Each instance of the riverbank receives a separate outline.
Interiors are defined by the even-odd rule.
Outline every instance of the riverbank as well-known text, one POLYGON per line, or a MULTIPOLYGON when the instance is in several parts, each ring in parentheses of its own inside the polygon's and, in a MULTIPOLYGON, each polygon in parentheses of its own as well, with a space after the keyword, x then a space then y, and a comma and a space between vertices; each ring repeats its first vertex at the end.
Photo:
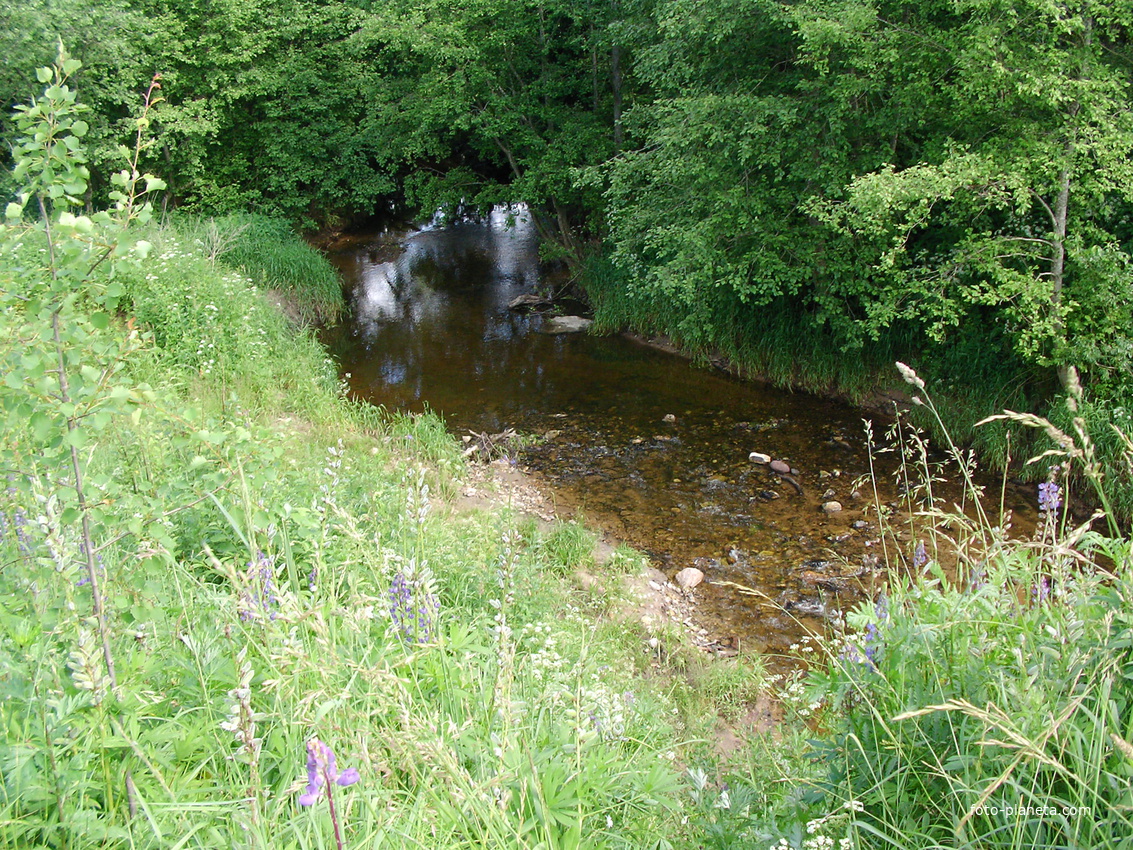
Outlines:
POLYGON ((880 417, 879 425, 883 427, 892 421, 895 415, 907 414, 914 409, 912 395, 896 384, 882 387, 880 380, 875 387, 862 395, 833 387, 815 389, 807 387, 782 386, 768 372, 755 372, 729 359, 722 350, 717 349, 705 354, 695 354, 684 348, 664 334, 652 334, 628 330, 622 333, 627 338, 639 344, 700 364, 706 364, 714 369, 742 380, 763 384, 785 392, 804 392, 859 408, 864 412, 880 417))
MULTIPOLYGON (((187 846, 300 844, 357 848, 410 841, 433 847, 646 846, 664 834, 667 847, 692 849, 723 835, 724 846, 804 847, 816 836, 864 849, 878 836, 914 836, 910 817, 940 840, 978 799, 1006 806, 989 783, 1010 766, 1025 805, 1090 806, 1091 817, 1031 823, 1025 845, 1121 846, 1112 837, 1133 834, 1112 790, 1129 791, 1121 725, 1108 717, 1107 694, 1119 693, 1122 631, 1098 631, 1129 611, 1127 580, 1070 569, 1062 554, 1073 544, 1052 518, 1035 543, 1023 548, 994 537, 926 537, 926 579, 894 580, 884 601, 859 606, 842 637, 802 641, 796 652, 815 661, 809 685, 800 674, 778 682, 783 716, 771 732, 766 678, 745 658, 713 659, 691 643, 655 588, 626 615, 619 583, 640 570, 640 559, 624 548, 592 568, 594 539, 575 523, 559 521, 510 468, 485 504, 479 478, 437 416, 383 412, 346 402, 321 349, 270 308, 249 281, 202 256, 174 232, 154 232, 152 256, 134 269, 119 268, 121 319, 90 321, 83 301, 64 321, 86 328, 65 362, 121 364, 100 397, 134 399, 85 442, 80 464, 99 501, 90 512, 95 549, 82 550, 73 493, 35 461, 53 446, 53 431, 6 419, 1 447, 20 474, 3 496, 0 554, 19 568, 0 571, 0 715, 12 760, 0 767, 5 797, 0 846, 97 846, 162 846, 174 834, 187 846), (1074 740, 1088 756, 1098 781, 1067 793, 1045 764, 1084 776, 1087 764, 1067 760, 1074 740), (1028 748, 988 748, 1002 716, 1028 748), (953 544, 965 584, 930 572, 953 544), (1012 661, 1021 641, 1046 667, 1037 678, 1012 661), (963 773, 923 769, 952 758, 968 758, 963 773), (92 577, 108 604, 91 617, 92 577), (1018 588, 1038 588, 1021 605, 1018 588)), ((6 408, 41 404, 25 351, 1 390, 6 408)), ((32 339, 38 316, 16 308, 2 314, 3 340, 32 339)), ((970 825, 974 838, 1004 834, 1004 815, 984 814, 970 825)), ((1115 564, 1130 563, 1128 541, 1094 540, 1115 564)), ((34 285, 24 266, 4 263, 13 285, 34 285)))
MULTIPOLYGON (((97 319, 98 305, 81 299, 63 321, 86 331, 66 344, 75 388, 91 366, 115 377, 92 397, 109 414, 104 429, 87 431, 79 468, 98 505, 89 509, 93 547, 84 548, 74 491, 36 460, 59 439, 46 417, 5 421, 2 448, 16 474, 0 502, 0 554, 11 567, 0 573, 0 711, 7 750, 19 756, 0 767, 4 802, 0 846, 161 846, 174 834, 187 846, 329 846, 337 834, 348 847, 407 841, 434 846, 641 846, 662 833, 673 847, 696 847, 703 826, 685 772, 694 764, 715 774, 716 755, 699 743, 711 739, 719 712, 750 704, 763 685, 758 668, 745 662, 709 666, 677 626, 617 615, 620 577, 640 570, 640 560, 624 550, 584 572, 604 587, 583 586, 579 541, 590 538, 569 522, 534 523, 519 515, 514 491, 472 511, 458 504, 478 484, 437 416, 380 412, 345 400, 325 354, 306 332, 294 329, 247 278, 207 256, 173 227, 146 233, 150 257, 115 271, 119 309, 109 322, 97 319), (94 586, 106 605, 91 612, 94 586)), ((5 409, 44 404, 25 360, 14 360, 2 392, 5 409)), ((5 346, 36 335, 38 315, 13 308, 0 325, 5 346)), ((3 270, 16 296, 39 280, 6 256, 3 270)))

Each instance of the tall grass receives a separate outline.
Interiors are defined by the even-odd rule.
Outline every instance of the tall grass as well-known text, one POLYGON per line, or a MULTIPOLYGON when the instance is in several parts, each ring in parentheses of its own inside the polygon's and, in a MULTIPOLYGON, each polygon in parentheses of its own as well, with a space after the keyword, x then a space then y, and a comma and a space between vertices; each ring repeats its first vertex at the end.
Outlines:
MULTIPOLYGON (((250 280, 213 262, 174 228, 147 234, 154 247, 144 264, 115 270, 119 315, 98 325, 68 357, 75 367, 98 361, 109 340, 134 332, 138 341, 117 377, 137 404, 83 447, 117 684, 108 681, 92 623, 73 497, 37 458, 38 440, 60 439, 44 429, 11 428, 0 435, 12 464, 0 502, 0 848, 143 847, 671 847, 692 842, 681 805, 687 800, 681 769, 689 718, 668 691, 637 677, 650 650, 634 629, 583 615, 559 579, 584 561, 593 538, 573 523, 521 537, 507 515, 454 515, 445 503, 462 474, 458 447, 437 416, 390 415, 344 401, 321 349, 268 308, 250 280), (312 738, 336 753, 335 775, 358 782, 319 788, 314 780, 331 774, 325 760, 307 765, 312 738)), ((0 317, 0 339, 7 355, 36 328, 18 309, 0 317)), ((4 403, 18 404, 36 376, 5 381, 4 403)))
POLYGON ((277 291, 290 297, 291 306, 308 322, 334 322, 340 317, 344 308, 342 282, 334 268, 323 255, 303 241, 285 221, 263 215, 239 213, 213 218, 179 216, 173 220, 177 228, 208 259, 221 262, 251 279, 260 289, 277 291))
MULTIPOLYGON (((827 701, 826 729, 818 751, 828 770, 819 785, 829 811, 852 811, 851 836, 864 846, 915 848, 958 847, 1133 847, 1133 720, 1128 709, 1133 703, 1133 555, 1129 541, 1069 523, 1062 489, 1044 489, 1042 521, 1030 540, 1010 539, 995 508, 979 509, 981 494, 969 490, 967 514, 926 501, 914 517, 914 538, 889 528, 890 569, 884 597, 863 604, 848 618, 849 632, 828 646, 829 664, 811 680, 815 693, 827 701)), ((1092 452, 1087 431, 1072 437, 1062 433, 1064 451, 1076 462, 1087 461, 1092 452)), ((936 414, 922 380, 907 370, 923 404, 936 414)), ((905 473, 926 482, 935 472, 926 466, 905 473)), ((1026 416, 1025 421, 1046 428, 1050 423, 1026 416)), ((952 445, 955 461, 965 463, 964 455, 952 445)))

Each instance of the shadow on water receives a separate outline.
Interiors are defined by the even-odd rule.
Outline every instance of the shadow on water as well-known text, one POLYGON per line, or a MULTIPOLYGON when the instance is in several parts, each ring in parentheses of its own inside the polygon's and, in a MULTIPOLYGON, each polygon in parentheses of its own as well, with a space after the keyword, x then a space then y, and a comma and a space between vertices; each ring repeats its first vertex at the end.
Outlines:
MULTIPOLYGON (((862 410, 805 394, 793 394, 694 367, 680 358, 620 337, 543 333, 543 316, 508 311, 509 300, 536 289, 542 281, 535 230, 519 209, 399 237, 362 237, 331 257, 352 287, 354 319, 323 336, 355 396, 395 409, 440 411, 454 431, 501 431, 508 427, 543 438, 519 460, 549 483, 561 512, 581 511, 592 522, 647 553, 668 575, 692 565, 705 571, 708 582, 697 590, 699 620, 717 637, 735 637, 745 649, 781 653, 806 630, 821 629, 824 617, 853 603, 874 581, 881 551, 869 472, 862 410), (748 457, 753 450, 789 464, 798 487, 748 457), (763 597, 745 596, 723 581, 756 589, 763 597), (829 514, 822 506, 836 499, 843 509, 829 514)), ((898 504, 893 453, 877 456, 882 502, 898 504)), ((1016 499, 1013 510, 1034 513, 1033 506, 1016 499)))

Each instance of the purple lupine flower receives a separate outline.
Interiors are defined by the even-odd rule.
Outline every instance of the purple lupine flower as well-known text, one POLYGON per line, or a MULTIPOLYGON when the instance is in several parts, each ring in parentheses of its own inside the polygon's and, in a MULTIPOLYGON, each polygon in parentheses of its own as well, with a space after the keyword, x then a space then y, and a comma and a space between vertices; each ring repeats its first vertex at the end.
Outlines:
POLYGON ((848 643, 843 647, 839 657, 843 660, 853 664, 868 664, 872 666, 870 659, 862 653, 861 649, 856 644, 848 643))
POLYGON ((877 599, 874 606, 875 614, 879 623, 883 624, 887 623, 889 619, 888 604, 887 596, 883 593, 877 599))
POLYGON ((416 586, 400 570, 394 577, 389 590, 389 613, 395 630, 404 642, 423 644, 428 643, 434 635, 440 608, 439 600, 433 595, 416 586))
POLYGON ((1061 494, 1059 485, 1052 481, 1049 481, 1038 484, 1039 502, 1039 507, 1040 511, 1052 514, 1058 511, 1061 504, 1061 494))
MULTIPOLYGON (((872 672, 877 670, 876 660, 883 643, 880 627, 877 622, 870 622, 866 626, 859 643, 846 643, 840 655, 842 659, 854 664, 865 664, 872 672)), ((888 603, 886 598, 883 594, 875 605, 875 612, 881 624, 888 622, 888 603)))
POLYGON ((258 550, 256 560, 248 563, 248 568, 246 573, 247 589, 242 593, 239 609, 240 619, 246 622, 266 616, 271 620, 275 620, 277 616, 278 600, 275 594, 274 582, 275 574, 274 558, 258 550))
POLYGON ((971 577, 969 582, 970 590, 977 590, 986 584, 987 578, 987 571, 981 564, 971 573, 971 577))
POLYGON ((307 773, 308 781, 304 793, 297 799, 302 806, 309 806, 317 802, 320 790, 325 784, 329 800, 331 793, 331 784, 336 784, 343 787, 352 785, 359 781, 360 776, 356 768, 349 768, 338 774, 335 755, 332 749, 318 738, 312 738, 308 743, 307 773))
POLYGON ((912 561, 914 568, 920 569, 926 565, 929 560, 924 542, 919 540, 915 548, 912 561))
MULTIPOLYGON (((105 576, 105 567, 102 555, 99 551, 96 555, 96 569, 100 575, 105 576)), ((76 586, 85 586, 91 584, 91 577, 88 575, 81 578, 76 582, 76 586)), ((79 546, 80 555, 85 561, 86 553, 86 548, 85 541, 80 541, 79 546)))
POLYGON ((16 531, 17 547, 20 554, 25 557, 29 557, 32 554, 33 548, 28 528, 28 521, 27 516, 22 508, 16 508, 14 515, 14 522, 16 531))
POLYGON ((863 641, 863 649, 865 656, 871 667, 874 667, 877 654, 880 648, 881 638, 877 623, 872 622, 867 625, 863 641))

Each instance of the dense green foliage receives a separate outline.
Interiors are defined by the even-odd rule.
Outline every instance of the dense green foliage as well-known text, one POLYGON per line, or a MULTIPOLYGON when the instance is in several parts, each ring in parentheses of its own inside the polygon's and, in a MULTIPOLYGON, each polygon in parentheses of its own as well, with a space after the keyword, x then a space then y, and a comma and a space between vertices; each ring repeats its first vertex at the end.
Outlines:
POLYGON ((721 348, 755 371, 812 386, 830 383, 861 387, 855 370, 903 356, 941 379, 954 401, 974 396, 977 415, 1004 405, 1029 407, 1050 399, 1071 366, 1080 370, 1092 400, 1106 409, 1095 421, 1099 434, 1113 418, 1128 426, 1131 315, 1128 213, 1133 126, 1127 107, 1132 70, 1123 13, 1102 4, 960 3, 699 3, 658 3, 661 38, 645 50, 639 67, 656 96, 635 112, 642 144, 604 169, 616 275, 601 296, 613 306, 610 322, 656 323, 695 349, 721 348))
POLYGON ((1077 367, 1092 401, 1128 425, 1131 359, 1129 225, 1133 122, 1127 108, 1132 67, 1126 7, 1092 2, 943 2, 622 0, 611 2, 397 0, 387 3, 238 0, 207 4, 142 0, 72 0, 6 5, 0 96, 14 104, 28 95, 23 74, 58 36, 88 63, 80 77, 94 110, 90 136, 93 186, 105 181, 115 144, 131 137, 130 110, 156 72, 165 97, 155 105, 147 164, 168 181, 168 201, 208 213, 279 213, 303 223, 339 222, 394 208, 432 212, 525 200, 552 244, 577 260, 599 246, 614 264, 588 282, 606 323, 666 331, 694 350, 721 349, 741 364, 784 381, 863 392, 880 366, 901 355, 936 374, 955 400, 973 399, 968 412, 1044 404, 1077 367))

